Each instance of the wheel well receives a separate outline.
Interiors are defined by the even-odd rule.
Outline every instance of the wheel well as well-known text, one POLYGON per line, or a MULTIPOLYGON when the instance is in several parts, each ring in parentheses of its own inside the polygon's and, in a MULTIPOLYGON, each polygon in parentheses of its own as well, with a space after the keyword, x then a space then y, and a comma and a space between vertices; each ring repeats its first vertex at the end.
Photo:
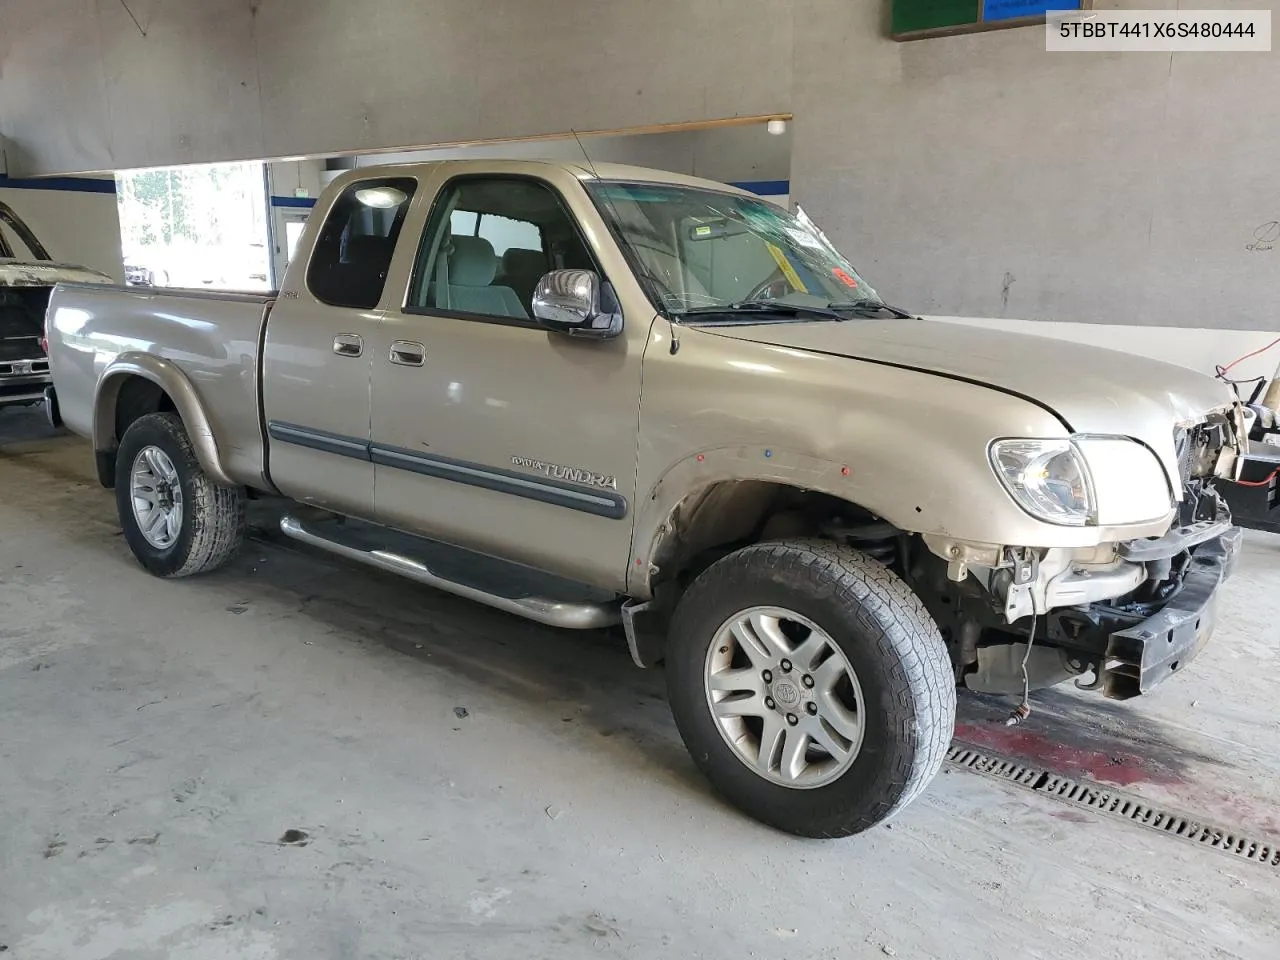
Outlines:
POLYGON ((908 535, 860 505, 826 494, 774 482, 733 480, 713 484, 681 500, 664 523, 651 559, 658 569, 651 584, 653 600, 641 607, 643 614, 628 614, 628 636, 634 660, 647 667, 660 662, 665 654, 668 622, 682 593, 699 574, 724 556, 758 541, 803 537, 818 537, 852 544, 890 566, 898 562, 908 535))
POLYGON ((132 374, 123 377, 115 392, 114 419, 110 447, 96 452, 98 477, 101 484, 107 488, 114 487, 116 451, 122 438, 130 425, 143 416, 159 412, 176 412, 177 408, 173 400, 161 386, 144 377, 132 374))
POLYGON ((712 563, 737 549, 762 540, 814 536, 847 539, 850 530, 883 527, 873 539, 882 539, 902 533, 859 505, 831 495, 772 482, 760 481, 724 481, 710 486, 682 501, 669 516, 653 559, 659 570, 658 579, 681 590, 712 563))
POLYGON ((113 440, 117 445, 130 425, 139 418, 152 413, 176 411, 176 405, 166 391, 156 383, 141 376, 131 375, 126 377, 118 390, 115 409, 115 426, 113 440))

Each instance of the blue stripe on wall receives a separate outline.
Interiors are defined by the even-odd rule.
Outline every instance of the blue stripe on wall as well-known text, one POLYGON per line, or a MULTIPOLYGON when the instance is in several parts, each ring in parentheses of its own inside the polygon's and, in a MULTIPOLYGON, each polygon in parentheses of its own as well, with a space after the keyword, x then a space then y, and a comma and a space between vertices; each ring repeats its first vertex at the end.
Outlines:
POLYGON ((0 175, 0 189, 25 189, 110 194, 116 194, 116 184, 114 180, 77 177, 16 178, 0 175))
POLYGON ((735 187, 764 196, 789 195, 789 180, 768 180, 730 183, 735 187))
POLYGON ((313 208, 316 202, 316 198, 306 198, 286 196, 270 196, 270 205, 273 207, 290 208, 313 208))

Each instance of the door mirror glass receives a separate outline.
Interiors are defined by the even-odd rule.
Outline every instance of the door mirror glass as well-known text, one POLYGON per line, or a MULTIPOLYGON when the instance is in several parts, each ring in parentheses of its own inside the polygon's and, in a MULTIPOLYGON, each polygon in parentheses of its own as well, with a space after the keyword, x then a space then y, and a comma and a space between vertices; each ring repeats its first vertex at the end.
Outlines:
POLYGON ((592 270, 562 269, 548 272, 539 281, 532 297, 532 308, 535 319, 545 328, 572 336, 605 339, 615 337, 622 331, 622 314, 610 285, 602 282, 600 276, 592 270))

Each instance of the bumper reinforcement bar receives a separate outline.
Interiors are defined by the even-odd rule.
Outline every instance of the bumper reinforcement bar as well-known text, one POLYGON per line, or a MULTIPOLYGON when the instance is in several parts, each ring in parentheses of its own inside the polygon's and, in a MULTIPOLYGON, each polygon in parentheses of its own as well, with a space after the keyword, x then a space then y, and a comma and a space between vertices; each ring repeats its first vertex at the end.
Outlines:
POLYGON ((1200 540, 1181 589, 1158 613, 1138 624, 1110 635, 1104 660, 1099 668, 1097 680, 1105 696, 1114 699, 1126 699, 1145 693, 1191 661, 1200 651, 1212 633, 1221 583, 1231 574, 1238 558, 1243 530, 1228 523, 1215 540, 1200 540))

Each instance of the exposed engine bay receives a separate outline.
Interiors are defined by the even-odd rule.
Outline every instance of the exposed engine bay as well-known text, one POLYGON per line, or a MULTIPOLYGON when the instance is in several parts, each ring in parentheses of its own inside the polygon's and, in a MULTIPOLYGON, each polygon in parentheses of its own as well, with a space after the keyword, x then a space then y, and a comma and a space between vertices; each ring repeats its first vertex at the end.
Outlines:
POLYGON ((1241 534, 1216 486, 1234 467, 1239 433, 1233 410, 1226 410, 1176 430, 1175 438, 1182 488, 1170 529, 1162 536, 1077 549, 1018 548, 958 543, 894 533, 892 526, 876 520, 826 525, 822 533, 873 554, 905 578, 929 609, 951 650, 958 682, 973 690, 994 693, 1019 693, 1076 678, 1079 685, 1118 700, 1136 696, 1178 670, 1196 654, 1213 625, 1213 594, 1234 566, 1241 534))

